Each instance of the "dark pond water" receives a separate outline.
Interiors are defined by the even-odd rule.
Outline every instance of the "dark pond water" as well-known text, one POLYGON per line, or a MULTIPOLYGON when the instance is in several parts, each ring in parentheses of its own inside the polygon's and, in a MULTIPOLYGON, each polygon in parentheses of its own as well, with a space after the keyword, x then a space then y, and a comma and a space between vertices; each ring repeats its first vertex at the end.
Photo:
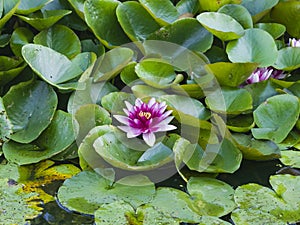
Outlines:
MULTIPOLYGON (((298 174, 299 176, 300 170, 295 170, 282 166, 278 160, 260 162, 250 161, 244 160, 239 170, 232 174, 222 174, 218 176, 218 179, 222 180, 231 185, 235 188, 241 185, 253 182, 269 187, 269 176, 278 173, 285 173, 298 174)), ((60 207, 56 202, 51 202, 53 203, 46 204, 44 212, 41 216, 32 221, 31 224, 36 225, 47 225, 51 224, 56 225, 90 225, 94 224, 93 218, 89 216, 85 216, 75 213, 69 212, 60 207)), ((165 186, 177 188, 185 192, 185 182, 181 179, 179 175, 174 175, 174 176, 162 182, 157 184, 157 186, 165 186)), ((55 194, 56 190, 60 184, 54 184, 47 187, 47 192, 55 194)), ((231 223, 229 215, 222 218, 230 222, 231 223)))

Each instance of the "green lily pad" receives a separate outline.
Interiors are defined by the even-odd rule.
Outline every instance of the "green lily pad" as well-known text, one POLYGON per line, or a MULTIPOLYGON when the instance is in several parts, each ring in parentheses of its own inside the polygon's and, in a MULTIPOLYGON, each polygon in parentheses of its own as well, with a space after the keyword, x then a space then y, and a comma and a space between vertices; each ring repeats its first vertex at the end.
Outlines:
POLYGON ((245 7, 249 11, 253 18, 254 22, 255 23, 265 15, 269 12, 272 7, 276 6, 279 1, 280 0, 259 1, 261 0, 243 0, 241 3, 241 5, 245 7))
POLYGON ((94 104, 88 104, 81 106, 76 112, 74 116, 76 121, 76 124, 78 124, 78 133, 76 139, 78 143, 82 143, 81 142, 91 129, 97 126, 104 125, 108 125, 112 123, 112 120, 109 113, 103 108, 98 105, 94 104))
POLYGON ((275 90, 278 88, 280 88, 280 86, 273 82, 269 80, 265 81, 255 83, 245 86, 245 87, 251 95, 253 100, 253 109, 255 109, 268 98, 278 94, 279 93, 275 90))
POLYGON ((252 131, 253 136, 258 139, 266 139, 274 141, 275 143, 279 143, 283 141, 288 135, 296 123, 298 119, 300 111, 300 104, 298 98, 292 95, 285 94, 274 96, 269 98, 256 109, 253 113, 255 122, 258 128, 253 128, 252 131))
POLYGON ((20 19, 34 27, 36 29, 40 31, 51 27, 52 26, 61 19, 67 15, 71 14, 73 12, 69 10, 45 10, 43 11, 39 11, 31 14, 27 16, 19 15, 17 14, 16 16, 20 18, 20 19))
POLYGON ((93 39, 84 39, 86 40, 81 40, 82 52, 92 52, 96 53, 96 54, 98 57, 104 54, 105 53, 105 49, 101 42, 92 40, 93 39))
POLYGON ((300 143, 300 132, 296 129, 297 127, 298 120, 294 129, 293 127, 293 129, 288 135, 281 143, 277 143, 278 147, 283 150, 294 147, 295 146, 299 143, 300 143))
POLYGON ((135 208, 143 204, 148 203, 152 199, 155 192, 155 188, 154 185, 147 177, 139 175, 122 178, 122 179, 112 184, 110 180, 105 179, 94 172, 84 171, 65 181, 58 191, 58 199, 63 206, 71 210, 87 214, 92 214, 104 204, 114 202, 117 200, 122 200, 131 204, 135 208))
POLYGON ((143 6, 152 16, 160 25, 164 26, 168 24, 173 22, 179 18, 179 14, 177 10, 173 4, 168 0, 139 0, 139 1, 143 6))
POLYGON ((169 147, 164 144, 160 142, 147 149, 144 145, 142 149, 138 147, 142 144, 136 143, 135 139, 127 140, 126 136, 122 137, 121 135, 117 136, 114 128, 110 132, 102 135, 94 142, 93 146, 96 152, 107 162, 111 165, 117 168, 126 169, 124 170, 141 171, 151 170, 161 166, 173 160, 173 152, 169 147))
POLYGON ((295 223, 300 220, 300 206, 299 191, 298 187, 300 183, 300 176, 284 175, 276 175, 270 177, 270 182, 273 190, 257 184, 248 184, 240 186, 236 189, 234 197, 238 207, 232 214, 231 217, 236 224, 247 224, 251 225, 274 224, 279 225, 295 223))
POLYGON ((121 70, 120 77, 121 79, 126 85, 131 87, 132 86, 135 84, 136 83, 134 82, 139 80, 139 78, 135 72, 135 67, 137 63, 138 62, 133 61, 129 63, 121 70))
POLYGON ((111 50, 107 52, 97 60, 93 68, 91 75, 94 79, 95 82, 106 81, 107 81, 115 77, 132 59, 134 55, 134 53, 131 49, 127 48, 119 47, 111 50))
POLYGON ((231 114, 240 114, 240 113, 248 111, 252 109, 252 98, 249 92, 245 89, 233 88, 225 87, 225 86, 221 88, 221 92, 215 92, 210 95, 207 96, 205 100, 206 104, 207 104, 209 109, 216 112, 231 114), (220 96, 221 93, 221 98, 220 96))
POLYGON ((75 10, 75 11, 80 18, 84 20, 84 6, 85 0, 68 0, 68 1, 72 6, 75 10))
POLYGON ((182 222, 192 223, 196 223, 200 218, 201 214, 198 214, 195 208, 194 207, 193 202, 188 194, 179 190, 172 188, 167 188, 161 187, 157 189, 156 194, 153 200, 145 206, 151 206, 155 208, 155 209, 163 214, 175 219, 177 219, 182 222), (171 198, 172 200, 172 206, 171 208, 169 202, 171 198))
POLYGON ((213 35, 209 32, 203 27, 199 23, 196 19, 192 18, 185 18, 175 21, 175 22, 160 29, 155 32, 148 37, 148 40, 159 40, 168 42, 175 43, 181 46, 197 52, 204 52, 208 50, 211 46, 213 41, 213 35))
POLYGON ((278 54, 277 48, 274 40, 272 36, 267 32, 263 30, 256 28, 251 29, 246 29, 244 36, 236 40, 229 42, 226 48, 226 51, 231 62, 242 63, 247 63, 249 62, 258 63, 260 67, 270 66, 276 61, 278 54))
POLYGON ((296 70, 296 69, 300 68, 300 48, 296 47, 285 47, 287 48, 283 48, 278 51, 278 57, 274 65, 275 68, 278 69, 288 71, 296 70))
POLYGON ((216 62, 218 63, 209 64, 205 65, 205 68, 212 72, 218 81, 220 85, 223 85, 232 87, 236 87, 242 84, 251 74, 257 67, 257 63, 240 63, 220 62, 216 62))
POLYGON ((216 11, 223 6, 227 4, 237 4, 241 3, 241 0, 201 0, 200 3, 200 10, 203 11, 216 11))
POLYGON ((11 35, 9 34, 4 34, 0 35, 0 46, 1 48, 6 46, 10 43, 11 35))
POLYGON ((199 99, 203 98, 205 95, 203 90, 202 89, 203 85, 202 83, 200 87, 200 84, 191 83, 189 84, 175 85, 171 87, 172 91, 177 94, 180 95, 186 95, 186 94, 192 98, 199 99))
POLYGON ((288 33, 292 36, 298 38, 300 38, 300 16, 299 12, 300 2, 298 1, 281 1, 272 9, 271 14, 271 18, 276 22, 282 24, 286 27, 288 33))
POLYGON ((227 118, 227 126, 229 130, 236 132, 247 132, 251 130, 255 125, 254 120, 252 114, 241 114, 237 116, 232 118, 227 118))
POLYGON ((144 98, 151 97, 155 97, 155 98, 159 97, 163 95, 166 95, 166 92, 165 92, 160 89, 154 88, 150 86, 144 85, 134 85, 131 89, 133 93, 136 97, 141 99, 144 98))
POLYGON ((160 26, 154 19, 140 3, 132 1, 128 1, 121 4, 117 7, 116 13, 119 22, 125 32, 132 41, 142 41, 146 39, 149 35, 160 28, 160 26))
POLYGON ((270 34, 271 34, 274 39, 276 39, 280 37, 285 33, 286 29, 284 25, 277 23, 258 23, 253 26, 256 28, 258 28, 266 31, 270 34))
POLYGON ((54 115, 56 109, 57 103, 57 97, 53 89, 45 83, 41 81, 30 81, 28 82, 20 83, 12 87, 8 93, 3 97, 3 103, 6 109, 7 115, 13 126, 13 133, 10 138, 15 141, 23 143, 28 143, 32 141, 38 137, 42 132, 50 123, 54 115))
POLYGON ((244 29, 239 22, 238 22, 232 17, 223 13, 215 12, 205 12, 203 13, 202 13, 197 16, 197 20, 209 31, 214 35, 223 41, 227 41, 237 39, 243 36, 245 32, 244 29))
POLYGON ((232 17, 233 18, 242 25, 244 29, 253 28, 253 23, 251 15, 247 9, 241 5, 235 4, 227 4, 223 6, 218 10, 219 13, 223 13, 232 17))
POLYGON ((0 98, 0 143, 6 141, 10 138, 10 136, 13 132, 13 126, 11 122, 8 118, 7 114, 4 107, 2 98, 0 98))
POLYGON ((289 150, 285 151, 281 151, 281 156, 280 160, 284 165, 289 166, 295 168, 300 168, 300 151, 296 151, 289 150))
POLYGON ((86 72, 94 63, 97 59, 97 55, 93 52, 83 52, 78 54, 70 61, 75 64, 79 66, 81 69, 81 70, 86 72))
POLYGON ((135 71, 138 77, 147 84, 153 87, 162 89, 167 88, 174 84, 175 83, 177 74, 176 74, 173 66, 159 59, 146 59, 138 63, 135 67, 135 71))
POLYGON ((181 17, 184 15, 194 15, 198 12, 199 8, 200 5, 198 0, 181 0, 176 4, 176 8, 179 13, 180 13, 181 17))
POLYGON ((12 34, 10 44, 10 46, 12 50, 16 56, 22 56, 21 51, 21 50, 23 46, 32 42, 34 35, 30 29, 23 27, 17 27, 12 34))
POLYGON ((5 56, 0 56, 0 86, 3 86, 12 80, 20 74, 27 65, 23 61, 21 58, 13 58, 5 56))
POLYGON ((3 151, 6 158, 11 162, 15 163, 19 165, 24 165, 39 162, 45 159, 47 159, 63 151, 73 143, 75 139, 74 134, 71 115, 62 111, 57 111, 51 123, 47 128, 35 141, 31 143, 26 145, 11 141, 8 142, 3 145, 3 151), (48 138, 50 137, 57 137, 55 138, 48 138))
POLYGON ((16 11, 19 5, 21 0, 12 0, 8 1, 3 1, 2 4, 3 5, 0 9, 2 8, 0 15, 0 28, 1 30, 4 26, 10 19, 16 11))
POLYGON ((23 61, 22 59, 15 58, 4 56, 0 56, 0 71, 5 71, 15 68, 20 65, 23 61))
POLYGON ((196 127, 199 126, 201 127, 201 120, 208 120, 211 114, 210 113, 204 106, 201 102, 195 99, 186 96, 174 95, 164 95, 160 97, 159 98, 160 101, 165 101, 170 109, 173 110, 173 114, 178 121, 183 124, 186 124, 191 125, 196 127))
POLYGON ((63 54, 69 58, 73 58, 81 52, 81 44, 79 39, 75 32, 73 31, 69 28, 65 26, 61 25, 55 25, 43 31, 42 31, 34 37, 34 44, 37 44, 45 46, 50 48, 62 54, 63 54))
POLYGON ((22 47, 22 54, 25 60, 29 65, 33 71, 37 73, 41 78, 50 84, 59 88, 62 84, 75 78, 79 76, 83 71, 77 64, 70 60, 65 56, 50 48, 40 45, 32 44, 28 44, 22 47), (49 56, 51 59, 50 61, 48 60, 49 56))
POLYGON ((268 160, 278 158, 280 158, 280 150, 276 144, 274 142, 270 141, 265 141, 253 139, 252 135, 240 134, 233 134, 233 136, 238 144, 239 149, 240 149, 243 154, 243 158, 251 160, 268 160))
POLYGON ((220 217, 225 215, 231 212, 236 207, 235 203, 233 199, 234 192, 233 188, 229 185, 223 182, 216 179, 205 177, 191 177, 187 184, 187 188, 188 192, 192 197, 194 205, 198 212, 201 212, 202 215, 207 215, 211 216, 220 217))
POLYGON ((0 179, 0 192, 1 196, 0 203, 0 223, 4 225, 19 224, 24 224, 28 223, 28 220, 38 217, 42 212, 42 208, 38 205, 42 203, 39 200, 38 194, 34 192, 30 193, 24 193, 23 189, 22 184, 15 184, 14 182, 12 185, 10 179, 0 179))
POLYGON ((208 144, 205 149, 205 150, 197 144, 191 144, 185 141, 182 142, 178 141, 175 144, 173 151, 180 152, 177 148, 181 148, 184 149, 184 154, 182 160, 187 165, 189 169, 199 171, 197 172, 220 173, 232 173, 236 171, 239 167, 242 159, 242 155, 240 151, 235 144, 228 139, 224 138, 222 142, 214 144, 208 144))
POLYGON ((50 0, 43 0, 37 1, 25 0, 21 0, 21 1, 16 11, 17 14, 20 14, 27 15, 34 12, 39 10, 43 8, 44 6, 50 2, 52 1, 50 0))
POLYGON ((105 0, 101 1, 95 0, 87 0, 84 4, 84 13, 86 22, 90 28, 91 28, 95 35, 106 47, 111 48, 125 44, 131 42, 122 29, 117 19, 116 13, 116 9, 120 3, 120 2, 112 0, 105 0), (107 29, 114 31, 115 32, 107 32, 107 29))

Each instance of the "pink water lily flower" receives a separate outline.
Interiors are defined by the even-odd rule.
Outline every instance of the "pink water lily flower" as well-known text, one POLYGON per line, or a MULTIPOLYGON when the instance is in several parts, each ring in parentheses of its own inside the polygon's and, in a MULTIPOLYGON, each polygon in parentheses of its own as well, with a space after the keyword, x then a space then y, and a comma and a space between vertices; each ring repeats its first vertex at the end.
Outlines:
POLYGON ((130 138, 136 137, 142 135, 143 139, 147 145, 152 146, 155 144, 156 138, 154 133, 159 132, 163 132, 173 130, 177 127, 169 124, 174 117, 169 115, 172 113, 172 110, 165 111, 167 107, 166 103, 164 102, 159 103, 153 98, 150 99, 148 103, 144 103, 141 99, 137 98, 133 107, 129 102, 125 101, 127 109, 125 107, 123 110, 127 116, 119 115, 114 115, 115 118, 121 123, 126 126, 118 126, 118 128, 127 133, 127 137, 130 138))
POLYGON ((278 70, 272 67, 264 67, 262 68, 258 68, 250 75, 246 81, 247 84, 250 84, 260 82, 266 80, 270 78, 278 79, 282 79, 286 77, 286 73, 285 75, 282 70, 278 70))
POLYGON ((300 39, 298 39, 298 40, 294 38, 290 38, 289 41, 288 45, 291 47, 300 47, 300 39))

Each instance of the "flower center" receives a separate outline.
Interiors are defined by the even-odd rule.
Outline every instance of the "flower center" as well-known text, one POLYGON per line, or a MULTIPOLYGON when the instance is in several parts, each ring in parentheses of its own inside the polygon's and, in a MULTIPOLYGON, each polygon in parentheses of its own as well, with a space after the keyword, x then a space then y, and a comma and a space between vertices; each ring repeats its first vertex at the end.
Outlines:
POLYGON ((145 117, 148 121, 149 120, 151 116, 152 116, 150 112, 146 112, 140 111, 138 115, 141 117, 145 117))

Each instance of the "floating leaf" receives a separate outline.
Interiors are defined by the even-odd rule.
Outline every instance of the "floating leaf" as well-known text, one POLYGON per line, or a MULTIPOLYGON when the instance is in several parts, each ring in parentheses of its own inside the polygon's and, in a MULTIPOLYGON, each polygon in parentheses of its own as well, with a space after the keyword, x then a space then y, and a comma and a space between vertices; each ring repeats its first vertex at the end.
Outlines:
POLYGON ((254 22, 256 22, 260 19, 273 7, 280 1, 278 0, 261 1, 259 0, 243 0, 241 3, 241 5, 245 7, 250 13, 253 17, 254 22))
POLYGON ((227 4, 223 6, 218 10, 219 13, 223 13, 232 17, 233 18, 242 25, 244 29, 253 28, 253 22, 251 16, 251 15, 247 9, 241 5, 235 4, 227 4))
POLYGON ((35 218, 41 214, 42 208, 38 206, 40 205, 38 194, 34 192, 30 193, 25 193, 22 189, 22 185, 15 183, 11 184, 11 180, 7 179, 0 179, 0 196, 1 194, 0 203, 0 223, 4 225, 19 224, 26 224, 29 219, 35 218))
POLYGON ((200 7, 201 11, 216 11, 221 7, 227 4, 237 4, 241 3, 241 0, 201 0, 200 3, 200 7))
POLYGON ((103 108, 98 105, 94 104, 88 104, 81 106, 76 112, 74 116, 75 116, 76 123, 78 124, 78 134, 76 138, 77 142, 80 143, 92 128, 102 125, 108 125, 112 123, 112 120, 109 113, 103 108))
POLYGON ((270 141, 265 141, 253 139, 252 135, 240 134, 233 134, 233 136, 237 142, 239 148, 243 154, 244 159, 255 160, 268 160, 281 157, 280 156, 280 150, 276 144, 274 142, 270 141))
POLYGON ((208 64, 204 67, 206 68, 212 72, 218 81, 220 85, 223 85, 232 87, 236 87, 242 84, 251 74, 257 67, 257 63, 240 63, 220 62, 216 62, 218 63, 208 64))
POLYGON ((118 22, 116 14, 116 9, 120 2, 112 0, 105 0, 101 1, 95 0, 87 0, 84 5, 84 13, 86 22, 90 28, 91 28, 95 35, 106 47, 110 48, 122 45, 130 42, 130 39, 126 35, 118 22), (110 32, 107 31, 110 30, 110 32))
POLYGON ((236 224, 247 224, 251 225, 264 224, 288 224, 295 223, 300 220, 300 211, 299 205, 300 201, 299 196, 299 191, 298 187, 300 183, 300 176, 284 175, 276 175, 270 177, 270 182, 273 190, 263 186, 253 183, 240 186, 236 189, 234 198, 238 206, 237 210, 234 210, 231 217, 236 224))
POLYGON ((34 35, 30 29, 23 27, 17 27, 12 34, 10 44, 10 46, 12 50, 16 56, 22 56, 21 51, 22 47, 27 44, 31 42, 32 42, 34 35))
POLYGON ((47 3, 51 2, 51 0, 43 0, 37 1, 25 0, 21 0, 21 1, 16 12, 18 14, 28 15, 29 14, 39 10, 44 7, 47 3))
POLYGON ((79 14, 80 18, 84 20, 84 6, 85 0, 68 0, 68 1, 72 6, 75 10, 78 16, 79 14))
POLYGON ((286 29, 284 25, 277 23, 258 23, 253 26, 256 28, 258 28, 266 31, 270 34, 271 34, 274 39, 276 39, 280 37, 285 33, 286 29))
POLYGON ((13 133, 10 138, 15 141, 23 143, 28 143, 36 139, 46 128, 50 123, 54 115, 56 109, 57 103, 57 98, 56 94, 52 88, 44 82, 40 81, 30 81, 28 82, 20 83, 12 87, 8 93, 3 97, 3 103, 6 109, 7 115, 13 126, 13 133))
POLYGON ((251 130, 255 125, 254 120, 252 114, 242 114, 232 118, 227 118, 227 126, 229 129, 230 130, 236 132, 247 132, 251 130))
POLYGON ((117 200, 122 200, 129 203, 135 208, 150 201, 153 197, 155 190, 154 184, 149 181, 149 179, 143 176, 136 176, 126 177, 111 185, 111 181, 104 178, 93 172, 84 171, 65 181, 58 191, 58 199, 62 205, 70 210, 74 210, 83 213, 92 214, 104 204, 113 202, 117 200))
POLYGON ((11 35, 7 34, 3 34, 1 35, 0 36, 0 47, 4 47, 8 45, 10 41, 11 37, 11 35))
POLYGON ((132 1, 127 1, 129 2, 123 2, 125 3, 119 5, 117 8, 116 15, 117 13, 118 20, 122 27, 125 32, 132 41, 142 41, 146 39, 149 35, 160 28, 160 26, 154 19, 140 3, 132 1))
POLYGON ((243 89, 236 88, 222 87, 220 94, 219 92, 215 92, 210 95, 207 96, 205 101, 208 106, 209 109, 213 111, 218 112, 230 114, 239 114, 243 112, 245 112, 251 109, 252 109, 252 99, 250 94, 247 90, 243 89))
POLYGON ((130 49, 129 48, 117 47, 105 53, 105 55, 98 59, 95 64, 92 71, 91 76, 93 76, 95 82, 106 81, 107 81, 115 77, 132 59, 134 55, 134 52, 130 49))
POLYGON ((288 150, 284 151, 281 151, 281 156, 280 160, 284 165, 289 166, 295 168, 300 168, 300 151, 297 151, 288 150))
POLYGON ((223 182, 216 179, 205 177, 191 177, 187 184, 187 191, 191 196, 193 200, 195 207, 199 213, 199 214, 220 217, 225 215, 231 212, 236 206, 233 200, 234 191, 231 186, 223 182))
POLYGON ((280 70, 291 71, 300 68, 300 48, 296 47, 285 47, 287 48, 283 48, 278 51, 278 56, 277 60, 274 65, 275 68, 280 70))
POLYGON ((43 79, 47 82, 56 87, 64 89, 62 83, 69 81, 79 76, 83 72, 79 66, 75 63, 71 61, 65 56, 61 54, 50 48, 40 45, 32 44, 28 44, 22 47, 22 54, 25 60, 29 65, 32 69, 34 71, 43 79), (51 60, 47 59, 51 58, 51 60))
POLYGON ((156 88, 161 88, 161 89, 170 87, 175 82, 176 78, 176 74, 173 66, 163 61, 155 59, 146 59, 138 63, 135 67, 135 71, 138 77, 147 84, 156 88))
POLYGON ((73 143, 75 138, 74 135, 72 120, 72 116, 69 114, 62 111, 57 111, 51 123, 47 128, 38 138, 38 139, 31 143, 26 145, 11 141, 4 144, 3 147, 3 151, 7 159, 11 162, 21 165, 29 164, 39 162, 45 159, 47 159, 63 151, 73 143))
POLYGON ((62 54, 63 54, 69 58, 73 58, 81 52, 81 44, 79 39, 75 32, 73 31, 69 28, 65 26, 61 25, 54 25, 54 26, 42 31, 34 37, 34 43, 48 47, 62 54))
POLYGON ((203 27, 199 23, 196 19, 192 18, 185 18, 175 21, 175 22, 160 29, 155 32, 148 37, 148 40, 159 40, 168 42, 175 43, 181 46, 197 52, 204 52, 208 50, 211 46, 213 41, 213 35, 209 32, 203 27))
POLYGON ((180 17, 187 15, 193 15, 197 13, 199 9, 199 1, 197 0, 181 0, 176 4, 176 8, 178 12, 179 12, 181 16, 180 17))
POLYGON ((226 51, 230 60, 231 61, 236 63, 240 62, 241 63, 247 63, 249 62, 258 63, 260 67, 270 66, 276 61, 278 53, 277 48, 275 42, 273 38, 270 34, 263 30, 256 28, 251 29, 246 29, 244 36, 236 40, 229 42, 226 48, 226 51))
POLYGON ((237 39, 243 36, 245 31, 244 30, 240 23, 238 23, 235 19, 230 16, 223 13, 215 12, 205 12, 203 13, 202 13, 197 16, 197 20, 208 30, 214 35, 219 38, 223 41, 227 41, 237 39))
POLYGON ((70 14, 73 11, 67 10, 43 10, 45 11, 37 12, 33 13, 27 16, 19 15, 15 15, 25 22, 29 24, 35 28, 36 29, 40 31, 44 29, 50 28, 52 26, 61 19, 65 16, 70 14))
POLYGON ((0 98, 0 143, 1 143, 8 140, 13 132, 13 126, 8 118, 7 114, 4 107, 2 98, 0 98))
POLYGON ((145 8, 155 19, 160 25, 164 26, 168 24, 173 22, 178 19, 179 15, 179 14, 177 10, 173 4, 168 0, 139 0, 139 1, 145 8))
POLYGON ((276 143, 280 143, 285 139, 296 123, 298 119, 300 110, 300 104, 298 98, 292 95, 285 94, 274 96, 269 98, 256 109, 253 113, 255 122, 258 128, 253 128, 252 131, 253 136, 258 139, 266 139, 274 141, 276 143))
POLYGON ((4 26, 10 19, 13 15, 17 9, 19 5, 21 0, 11 0, 9 1, 5 1, 1 2, 0 0, 0 5, 2 5, 2 6, 0 9, 0 28, 1 30, 4 26), (1 9, 2 8, 2 11, 1 9))
POLYGON ((271 13, 271 17, 274 21, 284 25, 286 28, 288 33, 292 36, 298 38, 300 38, 300 16, 299 12, 300 2, 298 1, 281 1, 272 9, 271 13))

